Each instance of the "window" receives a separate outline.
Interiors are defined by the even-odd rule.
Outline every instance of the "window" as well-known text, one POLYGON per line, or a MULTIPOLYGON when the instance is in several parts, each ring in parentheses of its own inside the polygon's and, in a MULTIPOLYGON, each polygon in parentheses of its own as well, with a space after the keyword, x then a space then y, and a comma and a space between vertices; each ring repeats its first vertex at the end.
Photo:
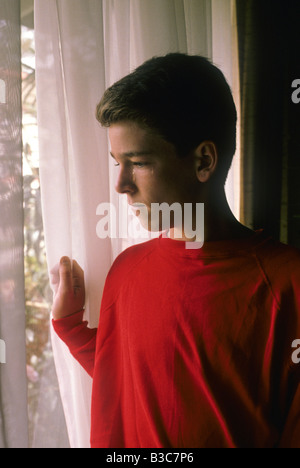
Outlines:
MULTIPOLYGON (((49 323, 52 298, 52 292, 49 285, 45 251, 40 192, 38 142, 36 104, 34 29, 22 24, 22 90, 23 162, 24 212, 24 244, 26 323, 26 355, 28 386, 29 443, 31 448, 68 448, 69 444, 55 369, 51 344, 49 323)), ((30 24, 32 20, 27 8, 26 25, 30 24)))

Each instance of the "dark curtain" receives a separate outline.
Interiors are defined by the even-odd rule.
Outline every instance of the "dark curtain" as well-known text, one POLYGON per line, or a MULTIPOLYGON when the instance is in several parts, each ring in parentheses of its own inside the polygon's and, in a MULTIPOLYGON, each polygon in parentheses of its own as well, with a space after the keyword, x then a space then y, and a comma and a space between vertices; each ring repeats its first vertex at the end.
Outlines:
POLYGON ((242 155, 241 174, 241 219, 245 224, 254 229, 264 228, 273 237, 286 243, 300 247, 300 104, 293 103, 292 98, 292 82, 296 79, 300 79, 299 61, 300 53, 300 0, 236 0, 239 50, 241 97, 241 151, 242 155))
POLYGON ((20 0, 0 0, 0 339, 5 348, 5 356, 1 355, 0 372, 0 448, 24 448, 28 447, 27 425, 27 387, 26 364, 25 327, 24 272, 23 214, 22 165, 22 123, 21 90, 20 0))

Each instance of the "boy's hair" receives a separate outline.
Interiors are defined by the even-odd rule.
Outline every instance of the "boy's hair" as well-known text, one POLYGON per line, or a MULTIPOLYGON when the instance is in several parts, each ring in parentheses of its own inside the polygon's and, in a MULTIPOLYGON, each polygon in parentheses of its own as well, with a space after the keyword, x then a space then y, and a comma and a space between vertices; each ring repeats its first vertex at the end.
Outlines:
POLYGON ((105 127, 121 121, 133 121, 146 128, 156 133, 176 147, 179 157, 183 157, 188 154, 204 140, 213 141, 217 147, 219 159, 217 172, 221 181, 225 182, 236 147, 236 123, 237 115, 230 88, 222 72, 207 59, 203 57, 177 53, 172 53, 162 57, 154 57, 140 66, 134 71, 117 82, 106 90, 98 106, 96 115, 99 122, 105 127))

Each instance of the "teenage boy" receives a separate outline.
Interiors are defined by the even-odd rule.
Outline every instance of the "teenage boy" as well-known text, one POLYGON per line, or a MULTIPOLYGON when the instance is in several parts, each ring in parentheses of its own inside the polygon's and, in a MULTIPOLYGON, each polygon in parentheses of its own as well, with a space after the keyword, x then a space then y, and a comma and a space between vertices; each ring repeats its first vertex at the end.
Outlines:
POLYGON ((167 234, 127 249, 115 261, 107 277, 103 296, 98 330, 88 328, 82 317, 85 299, 84 274, 78 264, 65 257, 61 259, 58 276, 54 280, 58 287, 53 306, 53 326, 75 357, 93 378, 91 447, 157 448, 300 447, 300 366, 292 360, 293 344, 300 336, 299 316, 300 300, 300 251, 272 240, 262 231, 255 232, 240 224, 231 213, 224 191, 225 180, 235 151, 236 111, 229 86, 221 72, 205 58, 179 53, 151 59, 107 90, 97 109, 97 119, 110 130, 111 153, 119 170, 116 191, 127 195, 129 205, 141 204, 147 208, 146 227, 151 228, 152 204, 191 203, 194 209, 192 215, 194 228, 197 202, 205 205, 203 248, 189 249, 185 243, 200 239, 188 237, 172 216, 167 234))

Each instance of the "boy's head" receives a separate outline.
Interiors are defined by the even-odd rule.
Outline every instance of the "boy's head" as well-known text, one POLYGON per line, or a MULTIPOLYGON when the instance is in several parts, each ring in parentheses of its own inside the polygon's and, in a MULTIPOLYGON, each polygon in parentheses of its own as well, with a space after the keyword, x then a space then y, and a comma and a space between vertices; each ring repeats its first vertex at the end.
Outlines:
POLYGON ((236 110, 230 89, 221 71, 209 62, 207 58, 177 53, 172 53, 162 57, 155 57, 147 61, 130 74, 126 76, 107 89, 97 109, 97 118, 103 126, 108 127, 115 123, 125 121, 132 121, 158 135, 175 146, 179 157, 185 157, 204 140, 209 140, 215 143, 218 154, 218 166, 216 172, 217 179, 224 183, 235 152, 236 142, 236 110))

